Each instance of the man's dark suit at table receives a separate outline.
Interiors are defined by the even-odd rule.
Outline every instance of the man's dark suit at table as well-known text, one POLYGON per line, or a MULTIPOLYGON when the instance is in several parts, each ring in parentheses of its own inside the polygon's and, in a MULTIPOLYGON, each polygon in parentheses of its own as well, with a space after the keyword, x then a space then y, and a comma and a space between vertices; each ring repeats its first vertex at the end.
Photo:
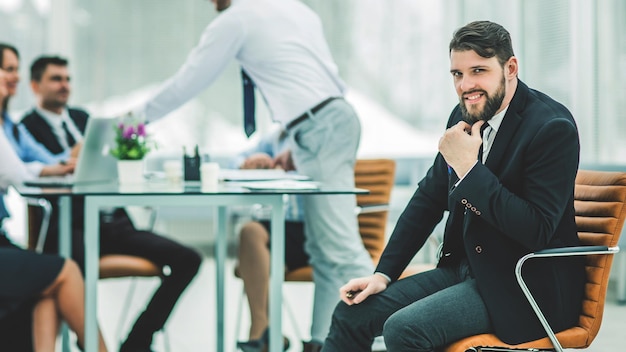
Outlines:
MULTIPOLYGON (((169 274, 163 275, 161 284, 142 313, 136 321, 120 351, 125 352, 150 351, 153 335, 157 331, 162 329, 180 296, 196 274, 201 263, 201 257, 195 250, 152 232, 136 229, 123 207, 100 213, 100 254, 122 254, 145 258, 163 268, 168 267, 169 274)), ((31 67, 31 84, 38 99, 38 106, 25 116, 22 122, 36 139, 51 151, 63 152, 60 142, 52 127, 40 113, 48 114, 50 119, 62 118, 70 89, 66 60, 58 57, 41 57, 35 61, 31 67)), ((72 256, 84 271, 84 197, 73 197, 72 208, 72 256)), ((59 213, 57 205, 53 203, 53 210, 44 251, 58 252, 58 227, 59 213)), ((86 112, 69 108, 69 114, 80 134, 84 134, 88 116, 86 112)), ((66 141, 68 149, 75 146, 66 141)), ((78 143, 77 138, 72 138, 71 142, 78 143)))
MULTIPOLYGON (((34 109, 23 117, 22 122, 37 141, 46 146, 48 150, 54 154, 59 154, 63 152, 63 148, 56 137, 52 132, 51 127, 41 115, 34 109)), ((70 118, 81 133, 84 133, 89 115, 86 111, 74 108, 67 108, 68 113, 70 118)))
MULTIPOLYGON (((454 108, 447 123, 447 129, 440 142, 440 152, 399 219, 373 277, 352 280, 341 289, 344 296, 350 291, 360 292, 351 299, 344 297, 335 310, 332 326, 323 351, 367 351, 374 336, 382 333, 389 351, 432 351, 464 337, 482 333, 494 333, 505 342, 515 344, 547 336, 517 284, 514 273, 516 262, 527 253, 546 248, 578 245, 573 199, 574 184, 579 158, 578 132, 572 116, 564 106, 542 93, 531 89, 517 78, 517 60, 511 51, 504 58, 492 56, 487 59, 468 46, 460 45, 451 41, 451 72, 461 103, 454 108), (396 281, 415 254, 422 246, 447 209, 449 211, 440 260, 435 270, 396 281), (503 117, 485 163, 475 157, 483 144, 479 126, 501 113, 503 117), (487 89, 488 85, 503 89, 504 100, 496 104, 492 113, 484 113, 485 100, 495 94, 487 89), (478 103, 483 102, 483 114, 473 127, 464 122, 463 109, 477 110, 478 103), (466 159, 456 156, 472 154, 474 158, 466 168, 466 159), (457 146, 453 153, 449 147, 455 142, 457 146), (457 173, 464 176, 460 182, 457 173)), ((555 332, 563 330, 577 323, 583 291, 584 270, 580 258, 536 259, 525 266, 524 277, 555 332)), ((462 43, 473 35, 480 37, 486 33, 499 33, 496 42, 509 35, 501 26, 487 22, 475 22, 459 30, 457 39, 462 43)))

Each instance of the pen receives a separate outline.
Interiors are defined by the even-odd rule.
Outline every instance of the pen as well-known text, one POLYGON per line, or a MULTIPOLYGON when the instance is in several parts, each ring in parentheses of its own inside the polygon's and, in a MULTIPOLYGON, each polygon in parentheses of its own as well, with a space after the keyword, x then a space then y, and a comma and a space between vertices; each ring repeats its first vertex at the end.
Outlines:
POLYGON ((362 291, 358 290, 360 291, 355 291, 349 290, 351 291, 346 292, 346 296, 348 299, 352 299, 360 292, 362 291))

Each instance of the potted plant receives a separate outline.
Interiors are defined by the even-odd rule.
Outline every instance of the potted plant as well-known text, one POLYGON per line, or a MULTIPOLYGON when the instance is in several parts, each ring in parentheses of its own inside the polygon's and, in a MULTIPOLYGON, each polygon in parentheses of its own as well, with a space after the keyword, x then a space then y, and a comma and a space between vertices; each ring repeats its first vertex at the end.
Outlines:
POLYGON ((128 119, 125 121, 119 121, 113 127, 115 130, 115 145, 110 151, 111 155, 118 159, 118 177, 120 184, 137 183, 143 182, 143 159, 151 149, 149 143, 144 123, 133 119, 128 119))

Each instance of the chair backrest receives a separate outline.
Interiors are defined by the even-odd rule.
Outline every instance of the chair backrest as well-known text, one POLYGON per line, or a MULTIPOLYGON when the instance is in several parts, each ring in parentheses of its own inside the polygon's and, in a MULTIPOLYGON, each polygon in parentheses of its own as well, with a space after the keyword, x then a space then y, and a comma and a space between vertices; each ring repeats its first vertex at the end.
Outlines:
MULTIPOLYGON (((101 257, 99 263, 99 278, 115 278, 135 276, 148 277, 159 277, 163 275, 161 267, 149 260, 141 257, 123 254, 109 254, 101 257)), ((50 202, 43 198, 28 198, 28 249, 41 253, 43 252, 49 226, 52 214, 52 206, 50 202)), ((155 218, 153 213, 150 219, 150 229, 154 224, 155 218)))
MULTIPOLYGON (((576 180, 575 197, 576 222, 580 239, 582 245, 599 245, 612 247, 617 245, 626 216, 626 173, 579 170, 576 180)), ((614 257, 613 255, 587 255, 586 260, 586 272, 587 280, 583 305, 579 323, 579 327, 587 331, 588 336, 585 346, 589 346, 597 335, 601 324, 611 268, 614 257)))
MULTIPOLYGON (((390 159, 357 159, 355 166, 355 187, 369 190, 369 194, 357 195, 359 231, 365 247, 376 264, 385 246, 385 235, 389 203, 395 177, 395 161, 390 159)), ((312 281, 312 268, 308 266, 285 273, 285 281, 312 281)))
MULTIPOLYGON (((579 170, 576 179, 574 192, 576 220, 581 245, 613 247, 617 245, 626 217, 626 172, 610 172, 579 170)), ((585 256, 586 266, 586 283, 581 312, 578 325, 555 334, 563 348, 587 348, 598 334, 602 320, 611 267, 615 255, 606 254, 604 255, 589 255, 585 256)), ((482 334, 465 338, 449 345, 444 352, 455 352, 476 351, 478 346, 499 346, 496 350, 509 351, 505 348, 526 349, 554 349, 549 337, 513 346, 509 345, 501 341, 493 334, 482 334)))
POLYGON ((385 245, 385 234, 388 215, 388 208, 395 177, 395 161, 390 159, 360 159, 356 161, 355 170, 355 187, 369 190, 370 194, 365 194, 357 195, 357 205, 361 210, 358 216, 359 231, 365 247, 376 264, 381 255, 385 245))

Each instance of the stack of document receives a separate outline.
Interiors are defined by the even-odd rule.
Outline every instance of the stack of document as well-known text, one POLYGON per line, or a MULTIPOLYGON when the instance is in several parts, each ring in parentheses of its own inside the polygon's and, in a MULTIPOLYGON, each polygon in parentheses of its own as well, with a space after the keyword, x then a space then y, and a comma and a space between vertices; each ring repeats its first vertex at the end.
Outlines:
POLYGON ((257 181, 280 180, 307 180, 311 179, 307 176, 285 171, 280 169, 221 169, 220 172, 219 178, 224 181, 238 182, 245 181, 257 181))
POLYGON ((315 190, 319 188, 318 183, 311 181, 309 177, 277 169, 248 170, 230 169, 222 169, 220 172, 220 179, 226 182, 236 182, 238 186, 254 190, 315 190))
POLYGON ((288 179, 284 180, 275 180, 261 181, 243 182, 239 185, 245 188, 252 190, 315 190, 319 188, 319 186, 316 182, 310 181, 305 181, 291 180, 288 179))

